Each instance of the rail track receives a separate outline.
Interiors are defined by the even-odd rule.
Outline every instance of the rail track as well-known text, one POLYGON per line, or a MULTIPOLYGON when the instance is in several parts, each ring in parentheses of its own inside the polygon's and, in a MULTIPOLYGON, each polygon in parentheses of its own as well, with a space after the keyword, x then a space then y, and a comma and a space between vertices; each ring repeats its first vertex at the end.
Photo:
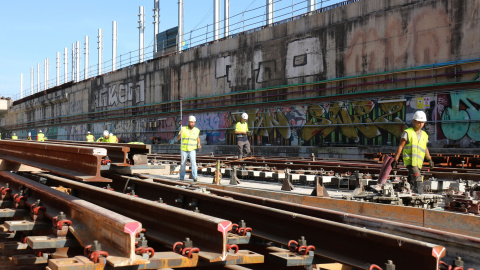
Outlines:
MULTIPOLYGON (((389 269, 393 265, 398 269, 440 269, 443 259, 451 265, 458 256, 468 266, 479 268, 480 234, 479 217, 442 211, 350 201, 247 189, 236 186, 224 186, 174 181, 147 174, 123 175, 100 165, 100 172, 81 177, 44 168, 55 161, 45 159, 24 163, 19 159, 7 158, 6 169, 17 168, 18 172, 0 171, 1 217, 3 232, 0 236, 0 252, 4 255, 5 269, 45 269, 150 269, 195 267, 200 268, 285 269, 293 267, 312 269, 316 266, 337 263, 357 269, 389 269), (34 166, 42 170, 19 169, 18 164, 34 166), (84 181, 93 177, 103 181, 84 181)), ((26 144, 19 142, 19 147, 41 146, 46 149, 64 146, 81 149, 92 148, 88 146, 58 143, 38 143, 26 144)), ((327 166, 328 163, 306 162, 300 170, 314 171, 305 166, 327 166)), ((363 163, 349 162, 354 165, 380 167, 373 161, 363 163)), ((63 160, 75 164, 81 157, 73 155, 63 160)), ((273 158, 267 165, 286 163, 278 158, 273 158)), ((161 160, 175 162, 176 156, 163 156, 161 160)), ((130 160, 130 150, 122 149, 122 156, 130 160)), ((90 163, 97 171, 100 158, 96 155, 96 160, 90 163)), ((122 162, 123 166, 135 167, 131 162, 122 162)), ((5 148, 18 147, 10 141, 5 148)), ((234 157, 220 157, 233 162, 234 157)), ((206 157, 204 164, 214 163, 206 157)), ((252 162, 265 163, 258 158, 252 162)))

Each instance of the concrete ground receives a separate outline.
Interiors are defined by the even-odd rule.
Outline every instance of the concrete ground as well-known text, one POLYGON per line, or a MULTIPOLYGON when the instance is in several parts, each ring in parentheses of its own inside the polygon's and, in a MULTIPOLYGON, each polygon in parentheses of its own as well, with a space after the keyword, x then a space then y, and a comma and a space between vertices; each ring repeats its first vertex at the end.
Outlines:
MULTIPOLYGON (((264 181, 249 179, 239 179, 241 182, 241 184, 235 186, 239 187, 253 189, 268 190, 276 192, 295 194, 302 195, 310 195, 314 188, 313 186, 299 185, 294 185, 294 190, 290 191, 285 191, 281 190, 282 182, 264 181)), ((332 198, 336 198, 340 199, 344 196, 352 193, 352 191, 348 191, 331 189, 327 189, 329 194, 332 198)), ((214 176, 208 175, 198 174, 197 178, 198 182, 203 183, 212 184, 214 176)), ((173 174, 171 175, 162 175, 158 177, 161 178, 171 180, 180 180, 178 174, 173 174)), ((230 180, 229 178, 222 178, 220 184, 225 186, 229 186, 230 180)), ((185 182, 192 182, 193 184, 193 179, 186 179, 185 182)))

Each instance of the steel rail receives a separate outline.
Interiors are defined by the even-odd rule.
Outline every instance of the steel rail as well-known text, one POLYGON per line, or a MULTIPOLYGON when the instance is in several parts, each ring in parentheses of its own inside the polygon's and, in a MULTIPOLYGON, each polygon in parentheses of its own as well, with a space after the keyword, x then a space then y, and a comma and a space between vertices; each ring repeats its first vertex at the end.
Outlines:
POLYGON ((440 258, 445 255, 445 248, 438 245, 373 231, 297 213, 212 195, 173 186, 133 179, 109 173, 103 174, 114 179, 113 188, 119 189, 127 183, 133 187, 136 194, 144 198, 153 199, 161 197, 166 203, 189 209, 195 204, 202 213, 231 220, 245 220, 248 226, 254 228, 252 234, 259 237, 285 245, 291 240, 297 239, 301 236, 305 236, 309 244, 316 247, 315 254, 325 259, 336 261, 361 269, 368 269, 371 264, 383 264, 389 260, 393 260, 399 269, 414 269, 437 270, 440 258), (182 202, 178 204, 178 198, 182 198, 182 202))
POLYGON ((48 142, 70 143, 80 144, 83 145, 103 146, 116 145, 114 146, 129 147, 130 149, 130 153, 135 154, 150 154, 151 152, 151 145, 147 144, 140 144, 118 143, 114 143, 92 142, 81 141, 59 140, 48 140, 48 142))
POLYGON ((238 259, 240 257, 227 253, 227 234, 232 225, 231 221, 175 207, 143 198, 139 198, 132 196, 82 183, 43 173, 34 173, 36 175, 48 178, 49 184, 60 185, 74 189, 77 198, 85 200, 110 210, 140 221, 147 230, 146 237, 171 247, 177 242, 185 240, 188 236, 193 242, 193 246, 200 248, 199 257, 210 262, 220 262, 238 259))
MULTIPOLYGON (((248 167, 265 167, 266 164, 270 169, 283 170, 287 169, 296 170, 308 170, 319 171, 323 170, 328 171, 332 170, 336 173, 341 173, 352 172, 356 170, 363 173, 368 173, 373 175, 379 173, 381 168, 382 164, 361 163, 327 162, 318 162, 305 160, 298 162, 295 160, 272 160, 272 163, 262 159, 257 159, 256 161, 248 160, 240 161, 228 160, 230 166, 242 166, 244 165, 248 167)), ((429 171, 425 165, 422 174, 427 178, 432 176, 438 179, 447 179, 454 180, 463 179, 480 181, 480 174, 471 169, 451 168, 435 168, 429 171)), ((399 169, 395 170, 399 176, 407 176, 408 172, 405 167, 399 167, 399 169)), ((197 163, 206 162, 214 162, 212 158, 208 158, 197 157, 197 163)), ((174 160, 180 163, 180 157, 172 155, 173 156, 164 156, 164 160, 174 160)), ((219 160, 223 160, 221 157, 219 160)))
POLYGON ((100 174, 101 158, 106 156, 107 152, 105 148, 100 148, 76 146, 43 143, 39 143, 24 141, 0 140, 0 158, 6 160, 17 163, 25 164, 34 167, 53 172, 68 177, 87 182, 111 182, 111 180, 103 178, 100 174))
POLYGON ((113 143, 107 144, 98 145, 95 143, 77 143, 73 141, 63 141, 49 140, 45 142, 38 142, 43 144, 45 143, 59 145, 77 146, 82 147, 99 147, 103 148, 107 150, 106 156, 111 160, 111 162, 118 166, 131 166, 127 161, 128 155, 130 151, 130 147, 124 146, 120 146, 116 144, 111 144, 113 143))
POLYGON ((39 199, 46 208, 45 216, 51 219, 61 211, 65 213, 68 219, 72 221, 72 225, 69 226, 69 230, 83 247, 97 240, 102 244, 103 249, 109 253, 107 260, 112 266, 123 266, 136 265, 143 262, 135 253, 135 235, 142 230, 142 224, 137 221, 106 209, 99 206, 72 196, 54 189, 48 188, 37 182, 10 172, 0 172, 0 182, 9 183, 10 188, 19 190, 21 188, 28 189, 29 195, 26 203, 29 207, 39 199))
POLYGON ((189 182, 164 179, 145 174, 137 174, 138 177, 144 179, 151 179, 155 182, 167 185, 179 186, 178 185, 198 187, 206 187, 208 191, 218 193, 224 191, 230 194, 229 196, 236 199, 257 203, 261 205, 270 200, 277 202, 290 203, 301 206, 309 206, 322 209, 341 212, 347 215, 360 215, 364 217, 379 218, 383 220, 401 223, 445 232, 469 237, 480 238, 480 218, 477 216, 461 214, 455 212, 439 211, 428 209, 375 203, 344 200, 313 196, 308 196, 297 194, 250 188, 228 185, 218 185, 202 183, 198 182, 193 185, 189 182))

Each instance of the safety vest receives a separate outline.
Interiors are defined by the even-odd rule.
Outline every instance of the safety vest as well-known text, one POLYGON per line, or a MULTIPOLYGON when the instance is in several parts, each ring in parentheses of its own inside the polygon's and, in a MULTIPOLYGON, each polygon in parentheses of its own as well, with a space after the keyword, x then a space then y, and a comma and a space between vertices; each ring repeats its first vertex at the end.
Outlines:
POLYGON ((236 124, 235 131, 246 132, 248 132, 248 126, 247 122, 246 122, 242 124, 241 122, 237 122, 236 124))
POLYGON ((29 137, 28 135, 27 140, 30 140, 31 142, 32 139, 30 135, 29 137))
POLYGON ((100 137, 99 140, 98 138, 96 142, 109 142, 109 139, 104 137, 100 137))
POLYGON ((18 136, 14 135, 13 137, 12 135, 12 140, 17 140, 18 138, 18 136))
POLYGON ((428 135, 425 131, 421 130, 421 138, 418 142, 417 134, 413 128, 409 128, 404 131, 408 133, 409 142, 403 147, 403 161, 405 166, 411 165, 416 166, 420 169, 422 168, 426 150, 427 149, 428 135))
POLYGON ((186 126, 185 125, 182 129, 181 143, 182 145, 180 150, 188 152, 197 149, 197 140, 199 136, 200 131, 199 129, 195 127, 191 129, 186 126))
POLYGON ((130 142, 127 144, 145 144, 142 142, 130 142))
POLYGON ((117 143, 118 141, 117 137, 114 135, 113 136, 109 136, 108 141, 110 143, 117 143))
POLYGON ((44 134, 43 133, 39 133, 38 135, 37 133, 37 141, 45 141, 45 139, 46 139, 44 134))
POLYGON ((95 140, 94 136, 90 134, 91 135, 87 135, 86 138, 87 142, 94 142, 95 140))

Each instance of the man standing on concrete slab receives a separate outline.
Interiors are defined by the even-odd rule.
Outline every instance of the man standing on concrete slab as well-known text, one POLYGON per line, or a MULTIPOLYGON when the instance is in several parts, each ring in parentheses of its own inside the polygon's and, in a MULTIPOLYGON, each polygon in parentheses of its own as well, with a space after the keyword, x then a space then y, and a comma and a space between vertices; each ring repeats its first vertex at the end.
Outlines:
POLYGON ((242 113, 241 117, 241 121, 236 123, 235 132, 236 135, 239 152, 239 159, 245 158, 246 156, 250 154, 250 142, 249 144, 247 133, 249 132, 248 127, 248 123, 246 122, 248 119, 248 114, 244 113, 242 113), (245 147, 245 155, 243 151, 245 147))
POLYGON ((16 133, 13 133, 12 138, 12 140, 18 140, 18 135, 17 137, 16 133))
POLYGON ((194 115, 190 115, 188 119, 188 126, 183 126, 180 131, 177 137, 177 141, 181 139, 181 161, 180 176, 180 180, 184 180, 185 178, 187 158, 190 157, 191 169, 193 177, 193 181, 197 183, 197 176, 196 153, 196 148, 201 149, 201 145, 199 136, 200 130, 195 127, 196 119, 194 115))
POLYGON ((413 127, 408 128, 403 132, 399 146, 395 155, 394 160, 391 164, 392 168, 396 168, 400 155, 403 149, 403 160, 404 164, 408 170, 408 181, 413 188, 413 191, 419 194, 423 194, 423 178, 421 174, 421 169, 425 158, 430 164, 430 169, 433 169, 434 165, 427 147, 428 138, 428 134, 424 131, 422 129, 427 121, 425 112, 421 111, 417 111, 413 116, 413 127))

